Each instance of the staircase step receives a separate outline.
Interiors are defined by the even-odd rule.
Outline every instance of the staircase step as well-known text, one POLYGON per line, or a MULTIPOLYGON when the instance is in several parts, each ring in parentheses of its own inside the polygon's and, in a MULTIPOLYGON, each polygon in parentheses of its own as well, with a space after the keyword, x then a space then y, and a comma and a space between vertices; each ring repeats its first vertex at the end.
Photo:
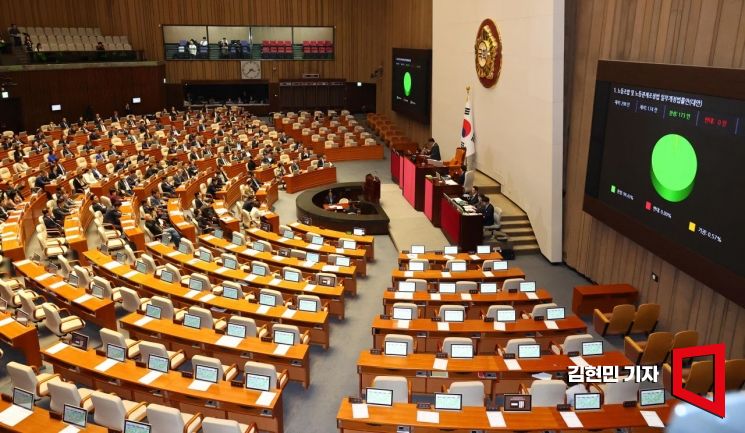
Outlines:
POLYGON ((523 219, 515 219, 509 220, 501 219, 501 225, 502 229, 508 229, 527 228, 531 228, 531 224, 527 218, 523 219))
POLYGON ((524 236, 534 236, 534 231, 533 233, 532 227, 528 226, 524 227, 505 227, 503 224, 499 230, 511 237, 524 236))
POLYGON ((529 220, 525 214, 516 214, 510 215, 502 214, 501 219, 502 222, 514 222, 518 221, 523 222, 527 222, 529 225, 529 220))
POLYGON ((531 234, 528 235, 512 236, 510 236, 510 242, 512 242, 514 246, 515 245, 521 245, 532 244, 537 242, 535 236, 531 234))
POLYGON ((515 245, 514 246, 514 250, 517 252, 524 253, 539 252, 540 250, 538 244, 533 243, 535 244, 515 245))

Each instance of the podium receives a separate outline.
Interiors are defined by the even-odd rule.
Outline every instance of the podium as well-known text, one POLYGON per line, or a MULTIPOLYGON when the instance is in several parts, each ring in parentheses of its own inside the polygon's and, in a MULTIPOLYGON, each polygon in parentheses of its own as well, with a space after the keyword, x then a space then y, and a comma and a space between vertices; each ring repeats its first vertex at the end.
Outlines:
POLYGON ((481 244, 483 240, 483 218, 481 214, 464 212, 463 208, 447 195, 443 194, 440 201, 441 211, 441 228, 446 237, 451 244, 460 246, 461 251, 475 251, 477 245, 481 244))
POLYGON ((431 221, 433 226, 440 227, 441 213, 441 206, 440 199, 444 194, 450 196, 460 196, 463 192, 463 187, 454 182, 445 181, 429 175, 425 178, 424 211, 426 217, 431 221))
POLYGON ((380 199, 381 183, 379 178, 371 174, 367 174, 363 186, 363 194, 365 201, 373 203, 379 203, 380 199))

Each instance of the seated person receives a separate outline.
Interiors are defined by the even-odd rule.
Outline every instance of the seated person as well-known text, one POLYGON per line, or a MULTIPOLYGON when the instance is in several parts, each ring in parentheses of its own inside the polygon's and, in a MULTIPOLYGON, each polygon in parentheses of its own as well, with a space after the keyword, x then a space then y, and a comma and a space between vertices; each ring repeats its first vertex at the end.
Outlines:
POLYGON ((42 211, 42 219, 46 229, 51 230, 61 230, 62 226, 50 213, 48 208, 44 208, 42 211))
POLYGON ((481 212, 483 216, 483 227, 492 226, 496 224, 495 217, 495 211, 494 207, 490 202, 489 196, 481 195, 481 201, 482 205, 481 212))
POLYGON ((152 214, 145 214, 145 225, 152 234, 154 236, 157 238, 161 237, 165 232, 169 233, 171 238, 173 241, 177 249, 181 239, 181 235, 175 228, 166 226, 162 219, 158 218, 154 218, 152 214))
POLYGON ((467 166, 463 165, 461 167, 461 174, 455 179, 458 184, 462 186, 464 185, 466 173, 466 167, 467 166))
POLYGON ((113 204, 112 201, 112 207, 105 212, 103 220, 105 224, 110 224, 115 227, 115 230, 122 231, 121 216, 123 215, 119 209, 120 205, 113 204))
POLYGON ((333 205, 337 203, 337 199, 333 191, 334 190, 329 189, 327 194, 324 198, 323 204, 333 205))

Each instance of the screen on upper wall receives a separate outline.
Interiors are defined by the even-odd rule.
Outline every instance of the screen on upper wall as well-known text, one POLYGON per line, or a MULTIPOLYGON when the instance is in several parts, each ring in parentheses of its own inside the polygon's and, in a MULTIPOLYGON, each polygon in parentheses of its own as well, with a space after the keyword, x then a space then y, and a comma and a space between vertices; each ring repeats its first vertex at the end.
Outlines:
POLYGON ((733 95, 733 83, 745 81, 745 71, 667 65, 637 64, 625 62, 599 62, 585 190, 584 210, 697 279, 741 304, 745 304, 745 241, 743 189, 745 185, 745 95, 733 95))
POLYGON ((393 48, 392 67, 392 109, 398 113, 424 123, 429 122, 431 107, 431 72, 432 50, 393 48))

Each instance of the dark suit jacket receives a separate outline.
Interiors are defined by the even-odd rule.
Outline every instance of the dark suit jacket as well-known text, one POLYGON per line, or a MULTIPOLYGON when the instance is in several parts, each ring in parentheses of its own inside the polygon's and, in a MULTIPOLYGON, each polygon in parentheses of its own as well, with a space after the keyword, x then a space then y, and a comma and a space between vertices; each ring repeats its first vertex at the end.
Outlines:
POLYGON ((490 226, 495 224, 494 211, 494 207, 490 202, 483 210, 482 212, 483 216, 483 225, 486 226, 490 226))
POLYGON ((441 160, 441 158, 439 146, 436 142, 430 151, 430 158, 436 160, 441 160))

